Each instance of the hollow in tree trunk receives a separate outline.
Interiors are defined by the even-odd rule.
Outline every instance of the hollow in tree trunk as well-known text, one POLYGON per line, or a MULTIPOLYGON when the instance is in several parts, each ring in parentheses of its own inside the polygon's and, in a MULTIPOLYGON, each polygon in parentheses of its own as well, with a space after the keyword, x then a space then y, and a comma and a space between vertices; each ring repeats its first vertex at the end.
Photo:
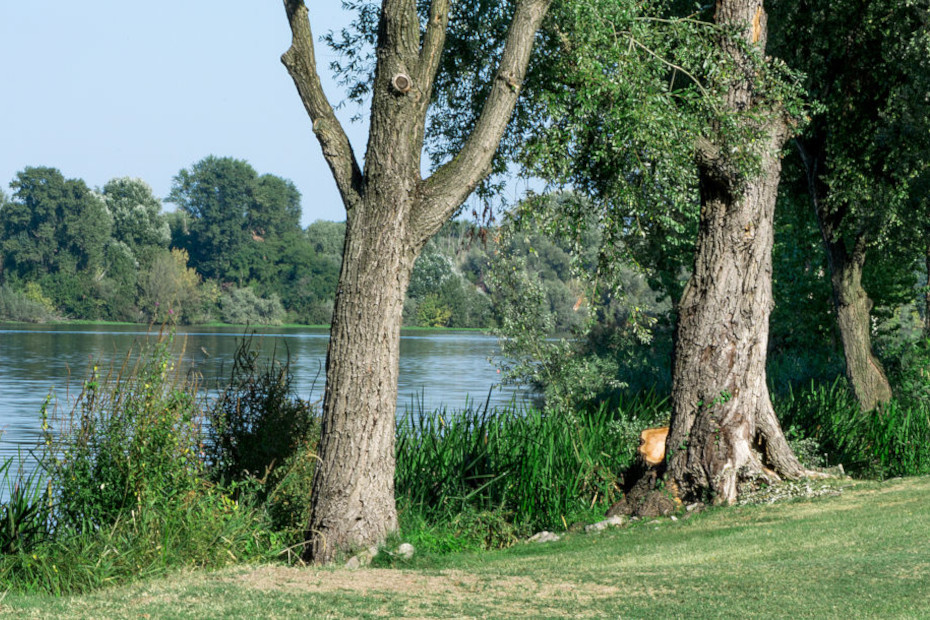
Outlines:
MULTIPOLYGON (((698 145, 701 211, 693 274, 679 304, 673 364, 672 420, 665 451, 668 456, 666 478, 671 488, 681 499, 731 503, 737 498, 740 481, 764 476, 770 479, 801 477, 805 472, 786 441, 770 401, 765 372, 769 318, 773 304, 772 281, 773 218, 781 167, 780 152, 789 129, 779 110, 766 110, 755 99, 753 62, 735 41, 723 39, 721 44, 745 76, 729 86, 725 105, 734 112, 752 110, 755 114, 744 117, 758 139, 759 172, 748 176, 727 160, 730 149, 708 140, 698 145)), ((761 0, 718 0, 716 22, 736 27, 747 45, 755 46, 764 55, 766 18, 761 0)))

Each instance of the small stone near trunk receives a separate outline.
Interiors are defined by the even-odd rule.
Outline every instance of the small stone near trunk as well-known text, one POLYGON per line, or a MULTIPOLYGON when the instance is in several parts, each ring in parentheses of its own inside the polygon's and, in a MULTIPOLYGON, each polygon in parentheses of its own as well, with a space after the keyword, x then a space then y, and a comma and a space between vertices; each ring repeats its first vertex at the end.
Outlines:
POLYGON ((370 565, 373 558, 377 555, 378 551, 377 546, 372 546, 360 552, 348 560, 345 565, 347 569, 357 569, 361 567, 370 565))
POLYGON ((398 548, 395 555, 404 559, 411 559, 415 553, 415 549, 413 545, 409 543, 402 543, 398 548))
POLYGON ((529 538, 527 542, 541 543, 554 542, 560 540, 560 536, 552 532, 547 531, 543 531, 536 534, 529 538))

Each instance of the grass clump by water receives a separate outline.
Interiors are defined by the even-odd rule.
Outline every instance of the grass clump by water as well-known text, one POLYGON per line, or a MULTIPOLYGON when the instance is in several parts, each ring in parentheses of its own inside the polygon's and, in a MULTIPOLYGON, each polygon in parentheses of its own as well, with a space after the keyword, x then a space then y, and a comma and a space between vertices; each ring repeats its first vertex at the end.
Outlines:
MULTIPOLYGON (((195 379, 172 360, 169 337, 128 356, 121 368, 93 369, 72 407, 61 415, 51 398, 42 410, 44 441, 30 461, 20 458, 0 464, 0 475, 7 488, 7 498, 0 508, 0 582, 15 592, 71 593, 158 574, 182 567, 218 567, 232 563, 271 559, 291 541, 269 516, 267 482, 247 475, 230 480, 207 457, 207 444, 214 444, 204 422, 209 407, 195 379)), ((212 419, 230 420, 236 429, 223 431, 236 442, 248 440, 258 427, 268 426, 255 411, 281 411, 282 401, 295 402, 291 393, 270 382, 277 376, 272 373, 233 376, 232 390, 249 394, 252 416, 250 425, 237 424, 232 413, 212 419)), ((235 464, 235 459, 212 449, 216 462, 235 464)))
POLYGON ((469 408, 456 412, 440 411, 409 413, 398 427, 396 484, 402 533, 411 542, 433 552, 507 547, 526 535, 542 529, 566 529, 575 522, 596 519, 621 496, 619 475, 634 461, 641 429, 668 421, 667 400, 652 395, 612 408, 605 406, 579 412, 510 407, 501 409, 469 408))

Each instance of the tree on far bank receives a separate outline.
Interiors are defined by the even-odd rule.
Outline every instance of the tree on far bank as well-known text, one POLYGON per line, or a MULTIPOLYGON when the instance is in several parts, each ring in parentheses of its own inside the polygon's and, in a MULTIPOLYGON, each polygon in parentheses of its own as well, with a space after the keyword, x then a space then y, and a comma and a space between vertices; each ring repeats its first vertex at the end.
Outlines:
POLYGON ((162 212, 161 201, 154 195, 150 186, 144 180, 125 177, 110 180, 103 188, 102 196, 113 219, 113 239, 126 245, 132 253, 133 258, 138 262, 137 268, 144 270, 151 264, 156 254, 167 249, 170 241, 170 228, 162 212))
POLYGON ((106 249, 111 236, 112 219, 103 200, 80 179, 66 179, 58 169, 47 167, 28 167, 17 174, 11 185, 13 196, 0 211, 0 257, 4 282, 37 282, 58 307, 73 315, 98 318, 102 311, 94 288, 107 277, 106 249))
POLYGON ((461 149, 425 179, 421 177, 423 148, 434 86, 454 3, 444 0, 419 3, 414 0, 384 0, 379 11, 371 6, 372 15, 377 21, 368 146, 363 170, 321 86, 308 11, 303 1, 284 0, 293 42, 282 58, 301 97, 347 210, 345 249, 337 291, 328 354, 319 461, 314 476, 306 560, 328 563, 339 551, 380 542, 398 526, 394 490, 394 443, 400 332, 405 293, 416 258, 424 246, 486 176, 515 105, 540 23, 548 10, 549 0, 520 0, 514 9, 506 38, 497 42, 501 51, 480 116, 461 149))

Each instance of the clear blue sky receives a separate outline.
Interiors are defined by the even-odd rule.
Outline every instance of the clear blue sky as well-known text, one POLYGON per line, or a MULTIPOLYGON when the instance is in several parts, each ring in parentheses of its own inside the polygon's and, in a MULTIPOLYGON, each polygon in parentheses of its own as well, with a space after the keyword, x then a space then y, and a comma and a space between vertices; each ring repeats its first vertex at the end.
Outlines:
MULTIPOLYGON (((33 1, 2 0, 0 7, 0 183, 9 195, 8 183, 26 166, 58 167, 67 178, 82 178, 92 187, 100 187, 112 177, 129 176, 145 179, 159 197, 166 197, 175 174, 209 154, 247 159, 259 173, 270 173, 293 180, 303 196, 303 224, 319 219, 344 220, 341 202, 290 77, 279 60, 291 40, 281 0, 162 0, 144 3, 130 0, 33 1)), ((315 37, 344 25, 349 19, 338 0, 307 0, 315 37)), ((323 43, 315 44, 326 91, 335 105, 344 95, 331 79, 328 64, 333 55, 323 43)), ((365 123, 351 125, 348 119, 356 109, 351 105, 340 112, 359 158, 365 150, 365 123)))

